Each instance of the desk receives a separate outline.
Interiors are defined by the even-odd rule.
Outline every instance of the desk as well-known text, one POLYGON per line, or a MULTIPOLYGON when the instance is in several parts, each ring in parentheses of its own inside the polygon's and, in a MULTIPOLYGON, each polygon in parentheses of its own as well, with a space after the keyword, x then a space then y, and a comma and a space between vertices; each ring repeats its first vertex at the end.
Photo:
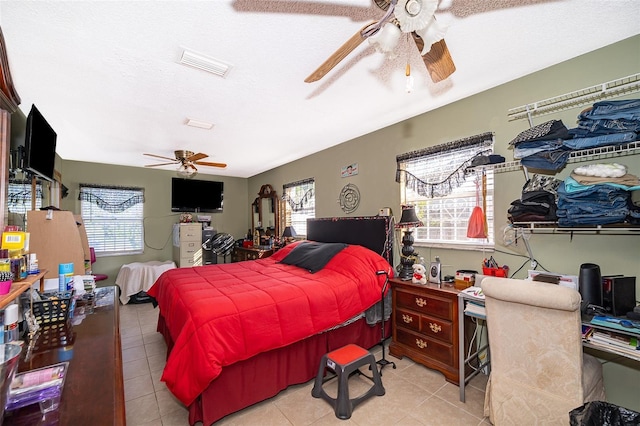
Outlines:
POLYGON ((465 307, 467 301, 472 301, 480 305, 484 306, 484 298, 475 296, 461 291, 458 295, 458 324, 459 330, 458 335, 459 341, 458 345, 459 351, 459 383, 460 401, 465 402, 465 385, 484 368, 490 366, 489 345, 488 343, 477 349, 467 357, 465 355, 465 315, 483 319, 484 317, 477 315, 465 314, 465 307), (468 375, 466 374, 467 366, 472 359, 480 360, 479 356, 482 351, 487 351, 487 357, 485 361, 480 363, 475 371, 468 375))
MULTIPOLYGON (((484 299, 462 292, 458 293, 458 322, 459 330, 458 334, 459 338, 459 369, 460 373, 459 380, 460 401, 465 403, 465 387, 469 380, 475 376, 484 367, 490 365, 489 354, 487 360, 479 366, 477 370, 467 376, 466 373, 466 364, 473 359, 478 358, 479 353, 486 349, 488 355, 488 344, 478 349, 468 357, 465 357, 465 328, 464 323, 465 311, 465 305, 469 301, 484 305, 484 299)), ((637 355, 617 350, 612 347, 583 340, 583 347, 588 347, 600 351, 631 359, 640 362, 640 353, 637 355)), ((621 330, 600 325, 594 325, 590 323, 592 317, 583 316, 582 321, 582 325, 587 325, 596 329, 608 331, 640 337, 638 334, 634 333, 625 332, 621 330)))
MULTIPOLYGON (((64 361, 70 361, 59 409, 49 413, 44 417, 36 404, 5 414, 4 425, 27 425, 32 426, 48 424, 73 425, 122 425, 126 424, 118 307, 115 286, 96 288, 96 306, 93 313, 87 315, 79 325, 60 323, 65 338, 57 345, 47 344, 31 352, 23 349, 18 369, 19 372, 42 367, 64 361)), ((35 344, 42 343, 40 339, 35 344)))

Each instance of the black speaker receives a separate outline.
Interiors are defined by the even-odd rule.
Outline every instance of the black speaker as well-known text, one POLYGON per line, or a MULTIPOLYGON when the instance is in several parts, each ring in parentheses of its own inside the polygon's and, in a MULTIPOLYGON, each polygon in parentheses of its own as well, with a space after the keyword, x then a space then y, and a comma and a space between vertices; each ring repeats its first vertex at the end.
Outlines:
POLYGON ((599 307, 603 307, 603 291, 601 273, 598 265, 590 263, 585 263, 580 266, 579 281, 579 289, 582 299, 582 303, 581 308, 582 312, 586 312, 588 305, 594 305, 599 307))
POLYGON ((612 276, 607 276, 602 278, 603 292, 603 305, 607 312, 615 316, 623 316, 632 311, 636 304, 636 277, 612 276))

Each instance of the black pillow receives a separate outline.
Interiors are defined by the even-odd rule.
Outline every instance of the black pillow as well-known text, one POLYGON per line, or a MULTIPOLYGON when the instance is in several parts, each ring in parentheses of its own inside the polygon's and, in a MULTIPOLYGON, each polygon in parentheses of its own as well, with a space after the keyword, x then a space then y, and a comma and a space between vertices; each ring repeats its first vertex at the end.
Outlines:
POLYGON ((286 257, 282 259, 280 263, 296 266, 306 269, 310 272, 314 273, 320 270, 340 251, 347 247, 347 244, 341 243, 302 242, 291 251, 286 257))

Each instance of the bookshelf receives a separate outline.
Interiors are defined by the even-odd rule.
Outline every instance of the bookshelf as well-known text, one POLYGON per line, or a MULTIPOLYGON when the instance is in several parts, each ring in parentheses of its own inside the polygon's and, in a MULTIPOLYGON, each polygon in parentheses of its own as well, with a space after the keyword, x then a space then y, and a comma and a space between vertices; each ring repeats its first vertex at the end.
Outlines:
MULTIPOLYGON (((597 350, 610 353, 631 359, 636 361, 640 361, 640 350, 633 351, 625 348, 622 348, 616 344, 607 342, 608 339, 595 340, 590 332, 585 336, 583 332, 583 346, 597 350)), ((595 325, 589 320, 582 323, 583 327, 590 327, 592 332, 605 332, 602 334, 612 334, 621 337, 635 338, 640 339, 640 329, 635 329, 639 332, 626 331, 601 325, 595 325)))

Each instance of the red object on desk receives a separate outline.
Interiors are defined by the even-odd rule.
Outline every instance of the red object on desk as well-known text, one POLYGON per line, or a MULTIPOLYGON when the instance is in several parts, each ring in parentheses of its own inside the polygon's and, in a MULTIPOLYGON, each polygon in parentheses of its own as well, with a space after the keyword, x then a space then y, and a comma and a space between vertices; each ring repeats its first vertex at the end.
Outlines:
POLYGON ((501 277, 506 278, 508 275, 509 268, 493 268, 483 267, 483 274, 488 276, 501 277))

